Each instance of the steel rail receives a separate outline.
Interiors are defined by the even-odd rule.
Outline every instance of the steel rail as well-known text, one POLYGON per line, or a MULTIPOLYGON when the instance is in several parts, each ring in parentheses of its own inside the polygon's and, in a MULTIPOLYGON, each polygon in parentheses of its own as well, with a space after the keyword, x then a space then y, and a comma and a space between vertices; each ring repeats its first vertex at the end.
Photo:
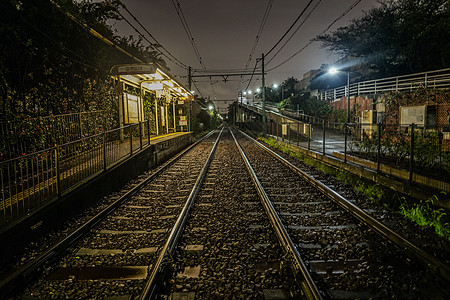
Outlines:
POLYGON ((243 132, 242 133, 253 141, 260 147, 277 159, 301 177, 309 182, 320 190, 328 197, 354 216, 373 229, 380 235, 396 245, 405 252, 412 254, 416 257, 428 268, 433 272, 439 275, 445 281, 450 282, 450 266, 447 264, 441 261, 426 251, 421 249, 370 215, 333 190, 323 183, 317 180, 275 152, 243 132))
POLYGON ((207 160, 198 176, 194 186, 190 193, 185 205, 182 210, 177 220, 170 233, 169 237, 161 251, 155 264, 151 266, 150 276, 146 283, 143 291, 139 297, 139 299, 152 299, 156 298, 158 290, 163 279, 163 274, 165 273, 166 261, 167 257, 173 253, 177 245, 179 239, 184 229, 186 221, 189 216, 189 213, 197 197, 204 179, 208 170, 224 128, 223 126, 212 148, 207 160))
POLYGON ((300 255, 295 245, 289 235, 278 214, 272 204, 272 203, 264 189, 249 161, 244 151, 231 130, 230 130, 236 145, 239 150, 241 157, 242 157, 255 185, 264 207, 280 242, 285 249, 285 251, 291 255, 297 267, 300 271, 302 275, 302 280, 300 284, 302 290, 307 298, 308 299, 323 299, 323 298, 310 274, 306 265, 300 255))
POLYGON ((41 254, 35 259, 19 268, 16 271, 7 273, 2 276, 0 283, 0 294, 5 295, 9 295, 13 293, 25 284, 32 280, 39 269, 46 264, 54 262, 60 257, 73 245, 83 237, 98 223, 104 219, 146 186, 149 182, 153 180, 182 157, 205 139, 214 134, 214 129, 199 140, 188 147, 159 167, 156 171, 143 181, 113 202, 100 212, 60 241, 41 254))

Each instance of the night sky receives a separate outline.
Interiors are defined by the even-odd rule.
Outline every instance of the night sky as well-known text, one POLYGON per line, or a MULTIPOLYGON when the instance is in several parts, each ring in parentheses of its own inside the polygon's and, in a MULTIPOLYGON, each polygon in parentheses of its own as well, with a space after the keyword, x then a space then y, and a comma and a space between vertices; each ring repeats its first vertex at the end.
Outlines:
MULTIPOLYGON (((123 0, 124 4, 157 40, 165 48, 179 60, 194 69, 219 70, 243 70, 248 60, 269 1, 265 0, 230 0, 226 1, 210 0, 178 0, 203 62, 203 67, 199 61, 174 7, 172 0, 143 1, 139 0, 123 0)), ((275 57, 271 62, 267 63, 280 48, 276 48, 266 59, 266 70, 270 71, 266 76, 266 86, 283 81, 291 76, 301 79, 304 73, 312 69, 317 69, 323 64, 331 64, 340 58, 320 48, 320 42, 314 42, 288 62, 274 70, 270 70, 288 58, 307 44, 313 38, 322 31, 353 4, 356 0, 314 0, 291 32, 294 32, 313 8, 318 5, 309 17, 290 41, 275 57)), ((282 36, 307 5, 310 0, 275 0, 253 56, 248 68, 248 72, 252 71, 255 64, 255 59, 268 52, 282 36)), ((224 83, 222 78, 195 78, 197 87, 203 96, 214 101, 220 113, 236 98, 238 91, 243 91, 247 86, 249 77, 230 77, 228 82, 224 83)), ((362 16, 364 12, 377 4, 377 0, 362 0, 355 8, 332 27, 331 31, 348 24, 349 20, 362 16)), ((187 76, 187 71, 164 58, 168 64, 171 74, 177 77, 181 83, 186 84, 188 79, 179 76, 187 76)), ((123 21, 112 24, 121 36, 138 35, 135 31, 123 21)), ((254 90, 262 84, 259 76, 255 76, 248 88, 254 90)), ((120 10, 126 18, 133 22, 132 18, 124 9, 120 10)), ((198 71, 193 75, 200 75, 198 71)), ((197 94, 197 89, 193 87, 197 94)))

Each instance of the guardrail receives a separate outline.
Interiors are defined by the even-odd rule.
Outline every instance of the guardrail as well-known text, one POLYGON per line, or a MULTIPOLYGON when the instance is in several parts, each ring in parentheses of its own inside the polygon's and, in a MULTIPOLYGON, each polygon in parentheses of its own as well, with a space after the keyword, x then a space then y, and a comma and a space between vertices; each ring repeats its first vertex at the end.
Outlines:
POLYGON ((343 86, 337 88, 319 92, 318 97, 322 100, 328 100, 330 101, 344 97, 348 94, 352 96, 383 93, 390 91, 412 91, 417 88, 420 87, 436 89, 446 89, 450 88, 450 68, 444 69, 427 72, 411 74, 401 76, 385 78, 354 83, 349 85, 349 92, 347 85, 343 86))
POLYGON ((0 226, 5 223, 18 218, 33 209, 71 189, 85 180, 106 170, 113 165, 136 152, 150 145, 150 121, 144 121, 104 132, 13 159, 0 163, 1 200, 0 205, 0 226))

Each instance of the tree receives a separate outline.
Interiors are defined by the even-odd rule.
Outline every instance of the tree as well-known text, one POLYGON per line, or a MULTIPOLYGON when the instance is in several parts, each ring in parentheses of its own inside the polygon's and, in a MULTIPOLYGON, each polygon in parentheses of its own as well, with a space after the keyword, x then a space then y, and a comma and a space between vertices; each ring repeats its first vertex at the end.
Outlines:
POLYGON ((47 0, 8 0, 0 2, 0 32, 2 39, 0 46, 0 98, 2 117, 11 119, 21 115, 35 116, 101 109, 112 109, 114 97, 111 93, 112 89, 109 83, 109 70, 115 64, 135 62, 130 58, 90 34, 83 28, 65 15, 67 11, 81 22, 87 24, 103 36, 146 62, 157 62, 165 66, 164 61, 159 58, 156 52, 144 46, 141 39, 117 37, 107 24, 107 20, 120 18, 116 10, 118 4, 113 0, 103 2, 63 0, 57 1, 60 9, 47 0))
POLYGON ((374 8, 369 11, 362 17, 354 20, 347 26, 339 28, 333 33, 318 36, 316 40, 321 41, 325 47, 333 51, 344 55, 363 58, 375 72, 374 76, 379 77, 426 71, 434 69, 446 68, 450 66, 450 7, 450 2, 446 0, 427 1, 423 0, 384 0, 380 2, 380 7, 374 8))

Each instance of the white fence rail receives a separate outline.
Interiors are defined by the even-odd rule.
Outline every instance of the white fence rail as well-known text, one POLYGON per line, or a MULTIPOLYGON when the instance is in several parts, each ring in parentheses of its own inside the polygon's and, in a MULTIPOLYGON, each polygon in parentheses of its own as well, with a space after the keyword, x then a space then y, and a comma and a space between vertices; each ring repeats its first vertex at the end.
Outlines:
POLYGON ((344 97, 348 94, 351 96, 383 93, 390 91, 412 91, 418 87, 422 87, 434 89, 446 89, 450 88, 450 68, 427 72, 411 74, 400 76, 359 82, 350 84, 348 93, 347 89, 348 89, 347 85, 319 92, 318 97, 322 100, 335 100, 344 97))

